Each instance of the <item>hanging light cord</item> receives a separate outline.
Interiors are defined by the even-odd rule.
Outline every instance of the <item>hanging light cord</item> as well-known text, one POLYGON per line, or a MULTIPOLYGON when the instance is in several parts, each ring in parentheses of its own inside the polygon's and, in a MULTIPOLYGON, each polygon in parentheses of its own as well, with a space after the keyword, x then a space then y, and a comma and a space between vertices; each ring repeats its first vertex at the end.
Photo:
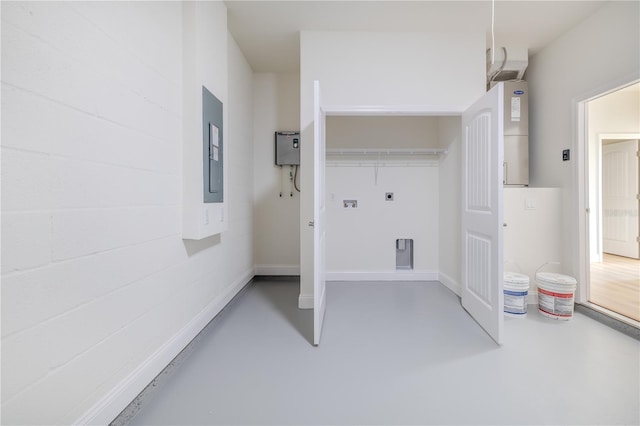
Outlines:
POLYGON ((495 0, 492 0, 492 8, 491 27, 492 47, 491 49, 492 53, 491 60, 491 64, 492 66, 495 62, 495 28, 494 30, 495 22, 495 0))

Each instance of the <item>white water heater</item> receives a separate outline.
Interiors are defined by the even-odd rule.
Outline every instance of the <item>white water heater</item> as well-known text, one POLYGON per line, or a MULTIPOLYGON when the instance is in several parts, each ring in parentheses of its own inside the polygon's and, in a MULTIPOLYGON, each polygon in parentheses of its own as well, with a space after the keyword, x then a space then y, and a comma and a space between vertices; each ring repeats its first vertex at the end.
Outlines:
POLYGON ((504 185, 528 186, 529 182, 529 138, 528 131, 529 127, 528 122, 528 84, 524 81, 507 81, 503 83, 504 85, 504 148, 503 181, 504 185))

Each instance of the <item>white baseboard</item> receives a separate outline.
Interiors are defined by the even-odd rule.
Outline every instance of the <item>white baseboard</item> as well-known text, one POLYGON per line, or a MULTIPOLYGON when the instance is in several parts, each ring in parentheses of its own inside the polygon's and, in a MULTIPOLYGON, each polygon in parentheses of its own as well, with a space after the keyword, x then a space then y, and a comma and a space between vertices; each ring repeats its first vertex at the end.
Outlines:
POLYGON ((312 294, 308 295, 304 294, 300 294, 299 296, 298 305, 299 309, 313 309, 314 307, 314 295, 312 294))
POLYGON ((254 265, 255 276, 300 276, 300 265, 254 265))
POLYGON ((527 305, 537 305, 538 303, 538 292, 536 291, 529 291, 526 299, 527 305))
POLYGON ((211 302, 195 317, 134 370, 78 419, 72 424, 76 425, 108 424, 118 416, 136 397, 193 339, 234 297, 254 276, 255 271, 251 270, 227 288, 225 292, 211 302))
POLYGON ((391 271, 369 272, 352 271, 346 272, 326 272, 325 276, 327 281, 438 281, 438 271, 391 271))
POLYGON ((438 275, 438 281, 440 282, 448 288, 457 295, 460 296, 461 294, 461 287, 459 283, 452 278, 446 274, 445 274, 441 272, 438 275))

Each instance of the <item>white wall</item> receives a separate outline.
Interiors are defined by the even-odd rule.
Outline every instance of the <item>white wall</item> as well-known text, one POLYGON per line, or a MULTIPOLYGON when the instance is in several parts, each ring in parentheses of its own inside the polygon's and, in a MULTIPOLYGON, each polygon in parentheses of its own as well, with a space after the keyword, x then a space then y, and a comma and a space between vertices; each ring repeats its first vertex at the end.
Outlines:
POLYGON ((425 116, 328 116, 326 126, 326 149, 333 149, 339 148, 356 149, 369 148, 394 149, 439 148, 437 130, 438 118, 425 116))
MULTIPOLYGON (((540 188, 504 187, 504 221, 507 225, 504 229, 504 270, 522 273, 530 277, 530 303, 536 303, 535 296, 537 289, 535 282, 535 271, 548 262, 559 262, 562 252, 561 204, 562 190, 558 188, 540 188)), ((553 272, 562 272, 563 266, 550 263, 540 271, 553 272)))
POLYGON ((620 90, 589 102, 587 106, 588 110, 589 180, 589 206, 591 213, 589 217, 590 257, 592 261, 601 261, 602 251, 602 240, 601 229, 597 224, 603 219, 599 216, 602 212, 599 206, 601 199, 600 189, 601 185, 600 175, 601 171, 601 143, 600 136, 604 134, 640 134, 640 90, 636 89, 620 90))
MULTIPOLYGON (((289 178, 290 166, 281 167, 275 166, 274 132, 299 130, 300 120, 300 94, 299 74, 285 73, 281 74, 265 73, 254 74, 254 154, 253 158, 254 182, 254 252, 256 275, 300 275, 300 193, 293 189, 289 178), (279 196, 282 187, 284 196, 279 196)), ((301 145, 306 142, 302 138, 301 145)))
POLYGON ((562 259, 564 272, 575 276, 579 268, 579 242, 580 228, 577 209, 579 182, 577 183, 578 151, 584 152, 586 146, 577 151, 575 107, 574 102, 582 100, 597 93, 598 88, 610 87, 612 83, 637 79, 640 73, 640 37, 638 21, 640 3, 636 2, 613 1, 607 3, 595 13, 532 57, 526 74, 530 90, 530 160, 531 186, 542 187, 560 187, 564 189, 562 200, 563 233, 562 238, 562 259), (560 155, 565 148, 572 148, 572 161, 563 162, 560 155))
MULTIPOLYGON (((302 188, 311 188, 313 181, 313 80, 320 80, 323 105, 338 106, 376 106, 382 108, 402 108, 460 112, 484 93, 485 63, 485 36, 482 32, 472 33, 370 33, 348 32, 303 32, 300 37, 301 53, 301 109, 300 126, 304 143, 301 148, 302 176, 302 188)), ((301 239, 301 300, 310 298, 313 293, 313 264, 312 229, 306 225, 313 218, 313 193, 303 189, 301 196, 300 227, 301 239)))
POLYGON ((376 184, 374 166, 345 166, 329 162, 326 171, 327 210, 326 259, 327 280, 356 279, 408 279, 412 275, 411 279, 437 280, 438 258, 438 166, 401 166, 383 162, 378 168, 376 184), (414 267, 411 274, 404 271, 396 275, 396 254, 395 243, 398 238, 413 238, 414 267), (344 199, 357 201, 357 208, 344 208, 344 199), (385 192, 394 192, 394 201, 385 201, 385 192))
POLYGON ((461 151, 461 116, 455 117, 438 117, 438 140, 441 148, 447 149, 447 153, 441 160, 439 166, 439 198, 438 202, 439 212, 439 239, 438 243, 439 251, 439 281, 444 284, 458 294, 460 290, 461 270, 461 246, 462 242, 461 229, 461 151))
MULTIPOLYGON (((229 178, 229 229, 219 237, 189 243, 181 239, 181 70, 182 5, 174 2, 2 3, 2 424, 70 424, 74 422, 106 423, 113 419, 252 275, 252 175, 243 158, 252 157, 251 124, 251 71, 234 43, 229 39, 228 147, 231 170, 229 178)), ((198 3, 205 20, 225 23, 226 11, 221 2, 198 3)), ((226 25, 216 26, 215 40, 227 40, 226 25)), ((228 86, 226 81, 216 80, 218 87, 228 86)))

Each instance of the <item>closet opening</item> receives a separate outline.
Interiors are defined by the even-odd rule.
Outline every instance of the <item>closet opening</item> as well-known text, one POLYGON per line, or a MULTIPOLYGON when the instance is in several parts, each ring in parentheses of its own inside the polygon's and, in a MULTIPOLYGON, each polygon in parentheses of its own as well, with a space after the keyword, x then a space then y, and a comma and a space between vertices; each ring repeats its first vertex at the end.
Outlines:
MULTIPOLYGON (((459 174, 457 158, 461 124, 460 116, 410 115, 340 115, 328 114, 326 118, 326 281, 439 281, 441 217, 448 218, 445 227, 454 226, 458 235, 459 222, 451 220, 457 216, 458 205, 449 203, 459 198, 459 181, 441 178, 442 168, 446 169, 446 175, 459 174), (445 197, 444 207, 440 200, 445 197)), ((445 254, 455 250, 451 247, 447 247, 445 254)))

